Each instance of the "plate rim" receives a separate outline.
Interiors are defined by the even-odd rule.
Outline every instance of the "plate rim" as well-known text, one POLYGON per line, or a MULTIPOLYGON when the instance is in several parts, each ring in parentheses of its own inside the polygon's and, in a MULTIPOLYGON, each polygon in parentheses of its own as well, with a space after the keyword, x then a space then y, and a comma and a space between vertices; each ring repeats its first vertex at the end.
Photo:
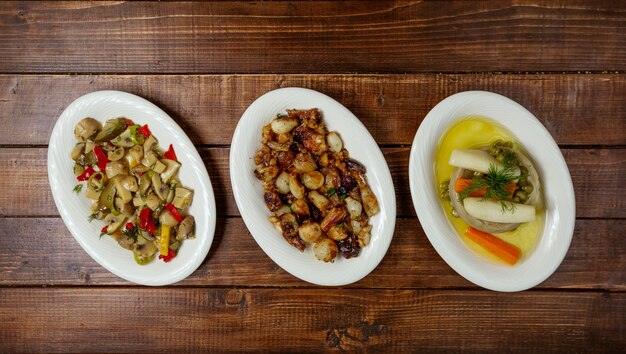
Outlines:
MULTIPOLYGON (((239 120, 231 142, 230 162, 229 167, 231 183, 235 200, 241 216, 250 233, 257 244, 272 261, 288 273, 303 281, 322 286, 341 286, 354 283, 366 277, 378 266, 385 256, 393 239, 396 219, 396 209, 395 188, 387 162, 378 145, 363 123, 346 107, 332 97, 311 89, 299 87, 285 87, 269 91, 256 98, 248 107, 239 120), (375 144, 378 157, 383 164, 384 169, 380 172, 389 183, 389 187, 393 192, 388 198, 388 212, 391 217, 386 220, 384 229, 388 235, 381 239, 381 254, 376 260, 354 275, 342 281, 327 281, 296 272, 284 263, 289 261, 268 248, 272 245, 266 244, 263 239, 267 236, 259 234, 262 230, 256 232, 248 210, 242 210, 243 197, 245 186, 239 186, 236 176, 237 172, 236 156, 240 149, 244 150, 238 143, 241 139, 245 139, 243 127, 246 119, 253 119, 248 117, 252 117, 255 107, 275 95, 286 95, 290 93, 298 93, 315 96, 320 99, 327 101, 341 111, 341 114, 353 124, 363 129, 371 141, 375 144)), ((259 130, 258 135, 258 146, 261 147, 259 130)), ((271 116, 266 118, 268 124, 271 116)), ((273 236, 281 237, 279 233, 273 236)), ((265 204, 260 207, 266 209, 265 204)), ((316 107, 322 110, 324 107, 316 107)))
MULTIPOLYGON (((543 124, 529 111, 524 107, 508 97, 488 91, 473 90, 456 93, 445 98, 436 104, 428 113, 420 125, 415 135, 412 145, 409 160, 409 181, 413 205, 420 222, 429 241, 443 260, 456 272, 467 280, 479 286, 490 290, 504 292, 511 292, 527 290, 543 282, 553 274, 563 261, 571 244, 576 220, 575 196, 570 172, 562 153, 555 141, 543 124), (418 168, 419 151, 422 147, 420 141, 426 141, 429 136, 427 130, 434 126, 442 113, 453 115, 454 108, 458 107, 463 100, 490 100, 499 104, 507 105, 518 111, 532 128, 540 132, 545 142, 560 165, 558 167, 567 178, 563 188, 567 190, 566 196, 556 202, 555 219, 561 220, 554 229, 561 229, 559 236, 560 245, 554 246, 556 250, 555 257, 551 258, 546 261, 548 265, 543 272, 531 274, 525 282, 502 284, 472 270, 471 263, 458 257, 445 247, 450 245, 443 237, 442 232, 453 232, 458 239, 455 243, 461 243, 467 247, 450 225, 436 225, 429 220, 433 213, 441 213, 441 207, 434 211, 430 211, 426 209, 417 192, 424 182, 419 177, 418 168), (563 223, 562 217, 569 217, 563 223)), ((448 128, 463 117, 449 118, 444 130, 448 128)), ((542 233, 542 239, 548 227, 548 205, 546 205, 546 219, 542 233)), ((494 117, 486 117, 499 123, 494 117)), ((503 124, 507 130, 512 131, 509 127, 503 124)), ((434 171, 430 170, 427 172, 434 175, 434 171)), ((517 269, 518 265, 508 269, 517 269)), ((544 200, 547 193, 544 189, 544 200)), ((535 249, 530 256, 539 250, 535 249)), ((442 137, 438 135, 437 142, 442 137)))
POLYGON ((54 202, 65 225, 73 237, 87 254, 103 268, 120 278, 136 284, 148 286, 160 286, 169 285, 181 281, 186 278, 199 268, 206 258, 213 243, 216 226, 216 213, 215 198, 211 180, 207 170, 197 149, 183 129, 164 111, 155 104, 144 98, 129 92, 114 90, 98 90, 81 95, 68 104, 56 120, 48 141, 47 167, 48 173, 48 181, 54 202), (115 268, 97 250, 93 250, 81 237, 70 215, 60 210, 66 204, 61 198, 62 191, 58 191, 52 186, 57 180, 55 173, 60 168, 55 166, 55 153, 59 148, 54 143, 57 135, 61 133, 63 121, 72 119, 72 111, 78 106, 89 100, 103 100, 112 98, 120 99, 126 105, 132 104, 140 106, 142 110, 150 110, 159 114, 159 118, 150 118, 159 123, 165 122, 175 131, 181 135, 177 139, 183 139, 183 144, 191 148, 192 157, 201 163, 196 169, 202 178, 208 203, 206 238, 199 246, 201 247, 199 255, 180 265, 180 270, 165 278, 161 275, 147 277, 135 275, 115 268))

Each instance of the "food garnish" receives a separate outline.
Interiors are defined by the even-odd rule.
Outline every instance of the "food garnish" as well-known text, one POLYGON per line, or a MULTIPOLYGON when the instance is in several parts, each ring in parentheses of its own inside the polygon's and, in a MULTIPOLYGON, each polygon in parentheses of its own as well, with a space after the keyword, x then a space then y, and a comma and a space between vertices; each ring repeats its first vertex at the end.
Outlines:
POLYGON ((281 113, 262 129, 262 146, 255 156, 255 175, 263 183, 265 204, 273 214, 269 219, 290 245, 301 251, 305 249, 308 243, 314 243, 313 251, 317 259, 326 262, 333 262, 339 252, 346 258, 357 257, 361 248, 369 244, 371 228, 369 218, 377 214, 380 209, 376 198, 366 181, 364 165, 350 158, 338 133, 327 129, 322 120, 322 116, 317 108, 307 110, 288 110, 286 115, 281 113))
POLYGON ((135 261, 141 265, 150 263, 155 257, 156 253, 160 254, 159 258, 166 262, 174 258, 183 240, 195 238, 195 221, 192 215, 184 215, 183 211, 192 203, 193 191, 183 187, 177 177, 181 165, 177 160, 173 145, 163 154, 159 148, 157 140, 151 132, 147 124, 142 126, 135 124, 132 120, 121 117, 108 120, 103 127, 100 122, 92 118, 83 118, 76 126, 74 132, 78 142, 72 150, 71 157, 75 161, 74 172, 78 182, 84 182, 73 189, 78 193, 86 186, 85 196, 93 202, 89 219, 103 220, 108 224, 102 228, 100 236, 109 235, 122 247, 132 251, 135 261))

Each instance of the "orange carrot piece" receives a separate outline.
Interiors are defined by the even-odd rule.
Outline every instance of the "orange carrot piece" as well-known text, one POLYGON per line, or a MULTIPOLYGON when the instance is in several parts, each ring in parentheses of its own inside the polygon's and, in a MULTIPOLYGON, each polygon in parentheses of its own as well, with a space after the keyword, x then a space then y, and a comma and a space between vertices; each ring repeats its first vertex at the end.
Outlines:
MULTIPOLYGON (((455 182, 455 192, 460 193, 467 189, 472 182, 472 179, 461 178, 457 178, 455 182)), ((486 192, 486 187, 481 189, 473 190, 467 196, 474 197, 483 197, 486 192)), ((506 189, 511 196, 515 192, 516 186, 512 183, 507 185, 506 189)))
POLYGON ((481 231, 470 226, 465 233, 466 236, 494 255, 502 260, 509 265, 513 265, 517 263, 521 255, 521 250, 517 247, 491 234, 481 231))
MULTIPOLYGON (((472 179, 457 178, 455 182, 455 191, 458 193, 462 192, 468 188, 472 181, 472 179)), ((484 196, 486 192, 486 188, 481 188, 483 189, 475 190, 471 191, 468 196, 473 197, 480 197, 484 196)))

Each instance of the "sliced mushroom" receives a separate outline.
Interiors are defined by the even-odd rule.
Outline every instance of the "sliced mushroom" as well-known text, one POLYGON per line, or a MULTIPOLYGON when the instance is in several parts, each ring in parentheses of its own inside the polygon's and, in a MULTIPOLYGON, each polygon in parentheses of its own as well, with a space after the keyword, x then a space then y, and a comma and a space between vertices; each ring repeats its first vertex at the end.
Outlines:
POLYGON ((104 126, 100 132, 92 139, 96 142, 108 141, 116 137, 120 134, 126 129, 126 125, 127 119, 122 117, 120 118, 111 119, 105 122, 104 126))
POLYGON ((191 239, 195 238, 195 220, 193 216, 187 215, 181 222, 178 227, 176 238, 178 240, 187 239, 191 239))
POLYGON ((77 123, 74 130, 74 134, 76 138, 80 141, 86 140, 90 138, 100 131, 101 127, 100 122, 92 118, 87 117, 81 120, 77 123))

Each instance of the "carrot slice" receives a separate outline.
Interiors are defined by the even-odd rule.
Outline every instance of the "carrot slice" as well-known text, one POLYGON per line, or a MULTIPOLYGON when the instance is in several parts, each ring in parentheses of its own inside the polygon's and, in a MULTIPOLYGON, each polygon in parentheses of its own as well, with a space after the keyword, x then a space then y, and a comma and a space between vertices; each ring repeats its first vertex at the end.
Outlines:
POLYGON ((513 265, 517 263, 521 255, 521 250, 517 247, 491 234, 481 231, 470 226, 465 233, 466 236, 497 257, 509 265, 513 265))
MULTIPOLYGON (((472 179, 464 178, 457 178, 455 182, 455 190, 457 193, 461 193, 469 187, 472 182, 472 179)), ((468 195, 470 197, 481 197, 485 196, 486 192, 486 187, 484 188, 471 191, 468 195)), ((511 196, 515 192, 516 186, 512 183, 507 185, 506 189, 511 196)))

